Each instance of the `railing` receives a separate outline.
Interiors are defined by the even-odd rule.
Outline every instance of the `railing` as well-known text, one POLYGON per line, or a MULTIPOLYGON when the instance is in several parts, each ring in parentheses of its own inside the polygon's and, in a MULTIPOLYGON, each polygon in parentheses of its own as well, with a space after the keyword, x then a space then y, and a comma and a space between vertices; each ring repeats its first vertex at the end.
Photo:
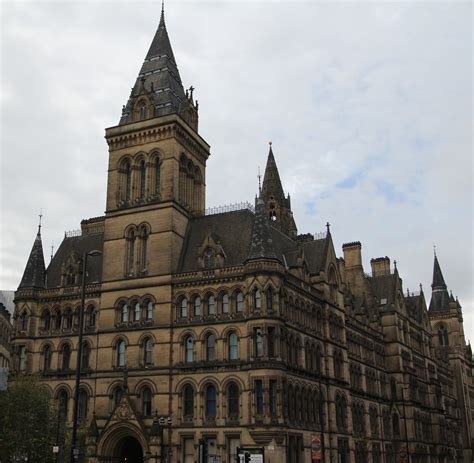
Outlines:
POLYGON ((255 208, 251 203, 247 202, 239 202, 241 203, 236 203, 207 208, 204 215, 210 215, 231 212, 241 210, 250 210, 251 212, 255 212, 255 208))
POLYGON ((80 236, 82 236, 82 230, 80 229, 75 229, 77 230, 65 231, 65 237, 68 238, 80 236))

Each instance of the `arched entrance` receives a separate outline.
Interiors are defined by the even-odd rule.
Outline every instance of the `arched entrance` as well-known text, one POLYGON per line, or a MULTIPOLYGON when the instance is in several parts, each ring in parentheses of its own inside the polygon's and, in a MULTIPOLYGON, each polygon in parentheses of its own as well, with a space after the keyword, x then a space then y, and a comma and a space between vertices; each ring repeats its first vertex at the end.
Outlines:
POLYGON ((97 445, 97 455, 99 463, 143 463, 145 456, 150 453, 146 438, 141 429, 129 422, 123 421, 111 426, 104 430, 97 445))
POLYGON ((120 440, 117 444, 115 455, 119 457, 119 463, 143 463, 143 450, 141 445, 138 440, 133 437, 129 436, 120 440))

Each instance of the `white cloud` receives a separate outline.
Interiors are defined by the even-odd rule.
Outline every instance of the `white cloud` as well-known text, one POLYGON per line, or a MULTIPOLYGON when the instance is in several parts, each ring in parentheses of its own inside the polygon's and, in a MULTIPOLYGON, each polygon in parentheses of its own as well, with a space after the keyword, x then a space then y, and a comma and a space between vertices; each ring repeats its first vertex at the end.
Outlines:
MULTIPOLYGON (((289 192, 300 232, 317 232, 329 221, 340 253, 341 242, 360 239, 363 243, 365 261, 384 254, 396 259, 406 286, 414 290, 421 281, 428 296, 432 267, 432 243, 437 242, 438 254, 447 283, 459 296, 464 307, 467 334, 474 336, 472 268, 472 72, 471 7, 470 3, 268 2, 171 3, 167 5, 166 22, 184 85, 194 84, 200 104, 200 132, 213 148, 207 169, 207 204, 212 205, 253 199, 257 188, 257 168, 264 169, 269 139, 273 146, 285 190, 289 192)), ((12 2, 3 4, 1 43, 1 167, 0 288, 16 288, 33 241, 40 207, 44 208, 44 247, 60 243, 64 229, 77 228, 81 219, 102 214, 105 206, 107 151, 103 129, 117 123, 159 20, 159 4, 134 2, 12 2)))

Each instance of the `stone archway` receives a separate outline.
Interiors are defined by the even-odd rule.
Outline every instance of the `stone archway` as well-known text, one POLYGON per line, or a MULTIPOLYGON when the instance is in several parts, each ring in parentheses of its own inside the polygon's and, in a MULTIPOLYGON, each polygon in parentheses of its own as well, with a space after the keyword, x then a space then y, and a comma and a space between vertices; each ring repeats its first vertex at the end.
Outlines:
POLYGON ((123 422, 110 426, 102 435, 98 444, 98 461, 106 463, 143 463, 144 457, 148 452, 148 447, 146 439, 141 429, 128 422, 123 422))
POLYGON ((143 450, 141 444, 133 437, 129 436, 122 439, 117 443, 117 447, 114 456, 118 458, 119 463, 143 463, 143 450))

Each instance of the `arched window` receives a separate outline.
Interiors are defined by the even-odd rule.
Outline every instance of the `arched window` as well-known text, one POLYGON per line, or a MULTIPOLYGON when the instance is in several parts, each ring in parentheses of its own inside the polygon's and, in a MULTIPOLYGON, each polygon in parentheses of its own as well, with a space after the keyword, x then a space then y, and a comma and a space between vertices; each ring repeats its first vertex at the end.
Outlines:
POLYGON ((90 345, 86 342, 84 342, 82 348, 81 368, 81 369, 85 370, 89 368, 90 358, 90 345))
POLYGON ((133 229, 128 232, 126 240, 127 241, 126 266, 126 276, 132 276, 136 273, 134 272, 135 268, 135 253, 136 235, 133 229))
POLYGON ((369 411, 370 427, 371 433, 373 436, 377 436, 379 431, 378 418, 378 414, 377 410, 375 406, 370 406, 369 411))
POLYGON ((43 349, 43 370, 44 372, 48 372, 51 368, 51 356, 52 354, 50 345, 46 345, 43 349))
POLYGON ((229 313, 229 297, 227 293, 224 293, 222 297, 222 313, 229 313))
POLYGON ((447 346, 449 345, 449 341, 448 334, 446 327, 443 325, 441 325, 438 330, 438 335, 439 345, 442 346, 447 346))
POLYGON ((210 295, 207 301, 208 315, 215 315, 215 297, 212 295, 210 295))
POLYGON ((208 385, 205 391, 205 415, 206 419, 215 419, 217 410, 216 401, 216 389, 214 385, 208 385))
POLYGON ((204 254, 204 268, 210 269, 215 267, 216 260, 215 257, 215 251, 211 248, 209 247, 205 249, 204 254))
POLYGON ((152 320, 153 316, 153 302, 149 300, 149 301, 146 302, 146 320, 152 320))
POLYGON ((144 365, 151 365, 152 363, 152 359, 153 343, 151 338, 146 338, 143 343, 143 359, 144 365))
POLYGON ((243 312, 244 308, 244 300, 243 293, 239 291, 236 294, 236 312, 239 313, 243 312))
POLYGON ((151 391, 149 387, 143 387, 142 392, 142 412, 144 416, 151 416, 152 412, 152 395, 151 391))
POLYGON ((127 162, 124 167, 124 174, 125 180, 124 184, 125 196, 125 200, 126 202, 130 201, 131 197, 132 177, 132 175, 131 166, 129 162, 127 162))
POLYGON ((51 326, 51 315, 49 309, 46 309, 43 313, 42 317, 43 323, 43 329, 46 330, 50 330, 51 326))
POLYGON ((343 430, 346 428, 347 424, 347 402, 345 397, 341 395, 337 394, 336 397, 335 406, 336 404, 336 424, 338 428, 338 429, 343 430))
POLYGON ((191 335, 189 335, 184 339, 185 355, 185 363, 189 363, 193 362, 194 358, 194 341, 191 335))
POLYGON ((342 380, 343 378, 343 357, 341 351, 337 350, 336 349, 333 353, 334 373, 334 377, 337 379, 342 380))
POLYGON ((125 359, 126 346, 125 341, 121 340, 117 343, 116 351, 117 349, 117 366, 120 367, 124 367, 126 362, 125 359))
POLYGON ((140 229, 139 238, 140 249, 139 260, 139 269, 142 274, 147 271, 147 250, 148 244, 149 232, 146 226, 142 226, 140 229))
POLYGON ((72 329, 73 325, 73 312, 71 308, 67 308, 65 312, 65 329, 70 330, 72 329))
POLYGON ((71 286, 75 285, 76 281, 76 276, 75 271, 73 267, 69 266, 66 271, 65 280, 66 287, 67 286, 71 286))
POLYGON ((67 419, 68 407, 68 395, 66 391, 62 389, 59 393, 58 398, 58 419, 61 424, 65 423, 67 419))
POLYGON ((238 338, 236 333, 235 332, 231 332, 228 337, 228 356, 229 360, 237 360, 238 358, 238 338))
POLYGON ((140 184, 139 195, 140 199, 144 200, 145 196, 145 192, 146 172, 146 167, 145 162, 146 161, 142 160, 139 165, 140 184))
POLYGON ((129 309, 127 304, 125 303, 123 303, 121 307, 121 322, 124 323, 128 323, 129 319, 129 309))
POLYGON ((20 319, 20 330, 23 331, 27 331, 28 325, 28 314, 26 310, 21 314, 20 319))
POLYGON ((141 315, 141 307, 139 302, 136 302, 134 306, 134 321, 140 321, 141 315))
POLYGON ((201 315, 201 298, 198 296, 197 295, 194 299, 194 316, 196 317, 200 317, 201 315))
POLYGON ((57 308, 55 314, 55 329, 59 330, 61 328, 62 318, 61 312, 59 308, 57 308))
POLYGON ((188 302, 186 297, 184 297, 181 299, 180 310, 180 317, 183 318, 187 318, 188 316, 188 302))
POLYGON ((337 287, 338 287, 336 274, 334 269, 335 268, 331 267, 329 273, 329 282, 330 298, 333 303, 337 302, 337 287))
POLYGON ((160 199, 161 194, 160 196, 161 189, 160 191, 161 172, 161 168, 160 161, 158 157, 156 157, 155 162, 154 170, 155 176, 155 182, 154 186, 155 186, 154 192, 156 198, 160 199))
POLYGON ((65 371, 70 369, 70 365, 71 349, 69 345, 70 344, 65 344, 62 349, 62 353, 61 357, 62 363, 62 370, 65 371))
POLYGON ((397 413, 393 413, 392 416, 392 427, 394 435, 394 436, 399 437, 400 435, 400 431, 399 418, 397 413))
POLYGON ((320 345, 318 344, 315 349, 315 354, 314 369, 315 371, 318 375, 321 374, 322 368, 322 350, 320 345))
POLYGON ((266 304, 268 312, 273 310, 273 293, 271 288, 268 288, 266 292, 266 304))
POLYGON ((232 381, 227 388, 227 414, 229 419, 237 419, 239 416, 239 402, 240 392, 238 386, 232 381))
POLYGON ((263 356, 263 337, 262 330, 260 327, 256 327, 255 329, 254 327, 254 355, 257 359, 258 358, 263 356))
POLYGON ((260 310, 261 308, 261 293, 259 289, 257 288, 256 288, 253 293, 254 310, 260 310))
POLYGON ((206 338, 206 360, 211 361, 215 360, 216 358, 216 340, 214 335, 213 334, 209 334, 206 338))
POLYGON ((94 327, 96 322, 95 318, 95 308, 93 305, 89 305, 87 309, 87 326, 90 328, 94 327))
POLYGON ((188 384, 184 386, 182 394, 183 408, 183 418, 188 419, 192 419, 194 416, 194 388, 188 384))
POLYGON ((86 391, 84 390, 80 390, 78 398, 78 417, 81 421, 87 417, 88 405, 88 396, 86 391))
POLYGON ((118 406, 123 396, 123 390, 121 386, 119 386, 114 389, 112 397, 113 401, 113 405, 114 409, 118 406))

